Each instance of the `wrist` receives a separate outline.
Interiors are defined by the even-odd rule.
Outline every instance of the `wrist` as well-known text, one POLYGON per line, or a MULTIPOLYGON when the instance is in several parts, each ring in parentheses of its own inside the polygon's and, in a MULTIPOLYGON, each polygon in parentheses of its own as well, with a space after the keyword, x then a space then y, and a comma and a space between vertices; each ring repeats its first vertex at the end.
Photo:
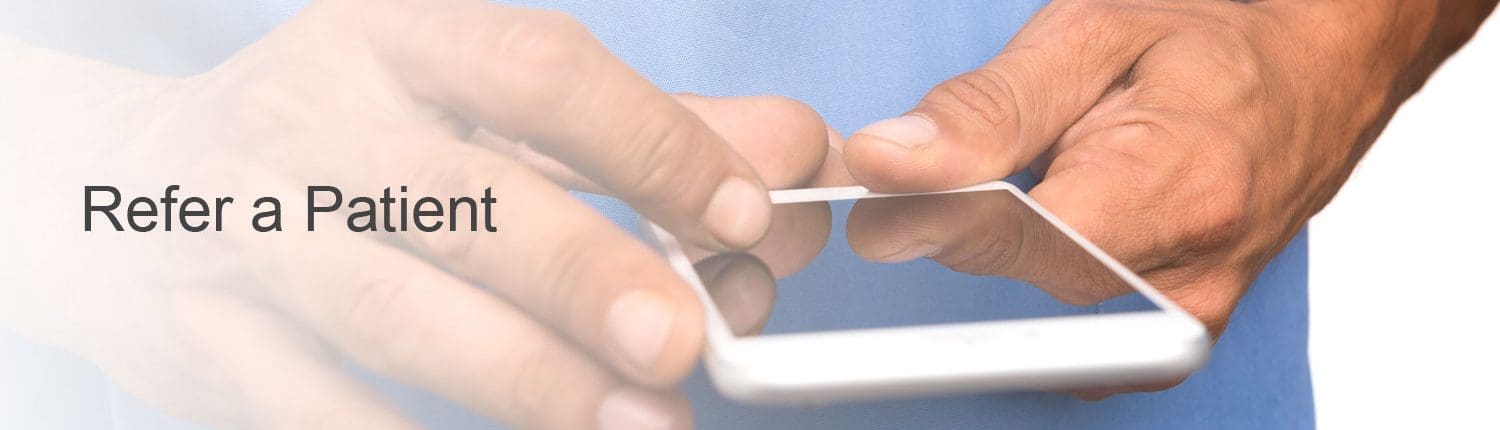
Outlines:
POLYGON ((1336 193, 1399 104, 1412 93, 1400 84, 1406 70, 1421 51, 1424 27, 1431 22, 1431 8, 1400 1, 1363 1, 1269 2, 1255 4, 1263 13, 1258 38, 1261 55, 1271 66, 1263 78, 1275 88, 1274 102, 1266 106, 1284 121, 1266 131, 1269 151, 1278 155, 1277 182, 1287 186, 1276 200, 1280 207, 1293 210, 1281 212, 1288 223, 1300 224, 1321 209, 1336 193))
POLYGON ((1279 20, 1291 23, 1299 38, 1312 46, 1320 56, 1318 60, 1340 68, 1345 75, 1356 74, 1390 90, 1389 98, 1393 104, 1399 104, 1418 90, 1428 77, 1444 60, 1467 42, 1496 6, 1497 0, 1453 0, 1431 1, 1381 0, 1333 0, 1318 2, 1271 2, 1266 5, 1279 20))

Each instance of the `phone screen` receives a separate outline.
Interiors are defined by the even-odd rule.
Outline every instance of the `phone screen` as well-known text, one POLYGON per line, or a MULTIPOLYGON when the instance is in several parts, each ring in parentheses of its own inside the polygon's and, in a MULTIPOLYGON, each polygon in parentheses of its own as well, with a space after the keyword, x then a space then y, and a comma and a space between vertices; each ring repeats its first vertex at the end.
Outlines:
POLYGON ((715 305, 738 336, 766 335, 1051 317, 1097 313, 1157 311, 1161 310, 1102 262, 1008 190, 776 204, 771 228, 761 243, 745 252, 714 254, 693 249, 688 252, 715 305))

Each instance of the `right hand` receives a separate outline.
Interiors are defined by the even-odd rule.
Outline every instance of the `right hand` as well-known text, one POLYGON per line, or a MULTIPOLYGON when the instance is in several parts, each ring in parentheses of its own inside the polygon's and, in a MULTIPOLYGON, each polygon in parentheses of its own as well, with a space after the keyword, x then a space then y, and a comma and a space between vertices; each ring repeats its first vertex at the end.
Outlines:
MULTIPOLYGON (((20 220, 30 226, 10 248, 31 250, 5 259, 0 322, 26 335, 78 351, 142 399, 200 422, 233 427, 409 428, 413 425, 342 368, 346 359, 383 376, 436 393, 489 417, 523 428, 685 428, 691 425, 686 403, 669 388, 693 369, 700 348, 704 318, 695 296, 655 252, 616 227, 552 180, 595 187, 621 198, 689 243, 715 250, 746 248, 762 238, 772 215, 765 189, 847 179, 838 166, 824 167, 831 132, 810 108, 776 98, 712 99, 664 94, 612 55, 577 22, 562 14, 492 5, 482 1, 319 1, 271 34, 206 74, 183 79, 145 77, 113 69, 88 76, 92 80, 120 79, 128 90, 87 112, 77 112, 67 132, 40 131, 4 182, 30 184, 18 197, 39 203, 20 220), (461 196, 492 187, 498 196, 495 233, 350 233, 331 221, 316 232, 301 232, 301 185, 337 185, 347 194, 374 195, 382 188, 409 185, 412 195, 461 196), (129 195, 157 196, 167 184, 182 184, 184 194, 237 197, 222 232, 82 232, 77 210, 79 189, 94 184, 116 185, 129 195), (254 233, 247 224, 255 196, 281 196, 286 232, 254 233)), ((97 67, 61 60, 56 68, 97 67)))

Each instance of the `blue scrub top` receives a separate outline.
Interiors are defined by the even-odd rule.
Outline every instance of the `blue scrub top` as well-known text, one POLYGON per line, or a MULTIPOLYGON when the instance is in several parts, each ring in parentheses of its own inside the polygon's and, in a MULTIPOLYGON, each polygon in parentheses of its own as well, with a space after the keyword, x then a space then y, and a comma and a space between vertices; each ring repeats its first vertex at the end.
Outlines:
MULTIPOLYGON (((802 100, 818 110, 832 126, 845 133, 909 109, 931 86, 989 60, 1044 2, 1036 0, 876 1, 691 1, 639 0, 602 2, 537 0, 512 2, 564 10, 579 18, 618 55, 666 90, 717 96, 775 94, 802 100)), ((1010 393, 869 402, 823 407, 748 407, 718 397, 700 370, 686 384, 699 428, 891 428, 1146 428, 1310 428, 1314 417, 1307 353, 1307 237, 1304 231, 1272 262, 1241 302, 1206 367, 1175 388, 1161 392, 1121 395, 1094 403, 1052 393, 1010 393)), ((212 5, 182 0, 162 0, 180 12, 183 25, 158 27, 166 31, 251 35, 268 30, 298 7, 296 0, 212 5)), ((384 393, 395 398, 406 412, 433 428, 496 428, 489 422, 440 399, 367 375, 384 393)), ((109 388, 110 415, 117 428, 163 428, 181 424, 153 412, 117 388, 109 388)), ((204 67, 238 46, 207 49, 199 59, 165 56, 139 66, 161 70, 204 67)), ((590 197, 590 201, 625 227, 634 226, 635 214, 616 201, 590 197)), ((219 36, 231 44, 244 38, 219 36)))

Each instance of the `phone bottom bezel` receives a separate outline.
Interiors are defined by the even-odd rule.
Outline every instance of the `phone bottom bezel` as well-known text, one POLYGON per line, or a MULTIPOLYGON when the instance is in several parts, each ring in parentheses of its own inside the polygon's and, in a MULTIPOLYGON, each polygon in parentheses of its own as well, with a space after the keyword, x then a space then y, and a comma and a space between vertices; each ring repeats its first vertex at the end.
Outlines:
POLYGON ((743 402, 769 404, 812 404, 882 398, 991 391, 1040 390, 1124 385, 1176 379, 1201 366, 1209 354, 1206 338, 1165 311, 1140 311, 1119 314, 1089 315, 973 323, 792 334, 711 340, 705 352, 705 365, 716 388, 727 397, 743 402))
MULTIPOLYGON (((750 403, 819 403, 888 397, 985 391, 1036 390, 1110 386, 1175 379, 1191 372, 1208 360, 1209 342, 1205 326, 1012 185, 999 180, 955 190, 927 194, 991 191, 1010 192, 1127 282, 1159 310, 937 325, 736 337, 713 303, 676 237, 648 221, 644 229, 659 244, 673 269, 694 288, 704 305, 706 317, 705 365, 716 388, 727 397, 750 403)), ((772 191, 773 204, 892 197, 897 195, 875 193, 858 186, 772 191)))

